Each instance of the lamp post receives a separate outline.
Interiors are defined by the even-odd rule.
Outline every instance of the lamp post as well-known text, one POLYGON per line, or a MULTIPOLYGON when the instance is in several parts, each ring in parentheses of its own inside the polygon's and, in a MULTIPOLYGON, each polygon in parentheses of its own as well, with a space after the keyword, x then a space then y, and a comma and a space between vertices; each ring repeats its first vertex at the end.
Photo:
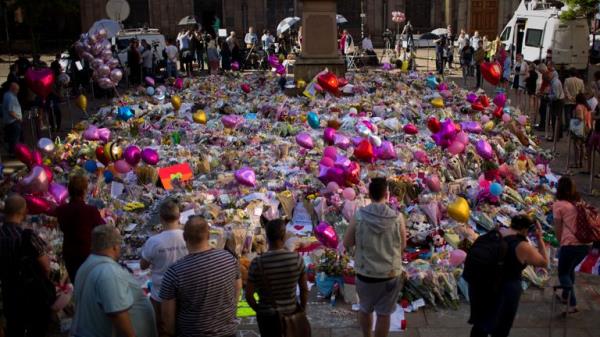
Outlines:
POLYGON ((365 11, 364 4, 364 0, 361 0, 361 12, 360 16, 361 20, 361 40, 364 39, 364 21, 366 16, 365 11))

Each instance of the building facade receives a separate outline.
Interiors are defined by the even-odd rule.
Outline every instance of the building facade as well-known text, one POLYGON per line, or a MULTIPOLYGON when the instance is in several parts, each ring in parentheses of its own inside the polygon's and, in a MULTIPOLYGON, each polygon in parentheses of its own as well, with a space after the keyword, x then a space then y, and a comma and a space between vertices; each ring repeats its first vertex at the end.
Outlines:
MULTIPOLYGON (((394 31, 403 28, 391 21, 391 11, 402 11, 411 22, 416 33, 420 33, 451 24, 457 29, 463 28, 470 32, 477 30, 491 38, 499 33, 518 5, 519 0, 337 0, 338 13, 346 17, 348 21, 343 27, 349 30, 353 36, 360 37, 361 33, 370 34, 376 44, 381 43, 383 31, 388 27, 394 31)), ((159 29, 167 36, 175 36, 179 29, 177 25, 180 19, 188 15, 195 15, 204 27, 210 29, 217 16, 221 22, 221 27, 243 34, 250 25, 260 31, 265 28, 274 31, 278 23, 284 18, 290 16, 302 16, 302 0, 128 0, 131 9, 129 17, 122 23, 129 28, 146 26, 159 29)), ((106 17, 105 6, 108 0, 80 0, 81 24, 83 30, 88 29, 95 21, 106 17)))

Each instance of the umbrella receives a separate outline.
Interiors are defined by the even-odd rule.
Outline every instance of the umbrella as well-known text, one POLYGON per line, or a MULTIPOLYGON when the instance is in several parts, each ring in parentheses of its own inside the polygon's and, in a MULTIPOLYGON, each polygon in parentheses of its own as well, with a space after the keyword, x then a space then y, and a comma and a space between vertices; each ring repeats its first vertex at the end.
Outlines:
POLYGON ((121 31, 121 27, 119 23, 113 20, 105 19, 101 19, 103 20, 96 21, 91 27, 88 32, 91 36, 92 35, 98 32, 99 30, 104 29, 107 33, 107 38, 109 39, 114 37, 121 31))
POLYGON ((195 16, 191 15, 189 16, 187 16, 181 19, 178 24, 180 26, 192 25, 196 25, 197 23, 195 16))
POLYGON ((280 22, 277 27, 277 33, 278 35, 284 33, 301 20, 299 17, 287 17, 280 22))
POLYGON ((445 28, 438 28, 433 30, 432 29, 431 33, 439 36, 448 34, 448 30, 445 28))
POLYGON ((336 14, 336 23, 339 24, 343 24, 348 22, 348 21, 344 16, 340 14, 336 14))

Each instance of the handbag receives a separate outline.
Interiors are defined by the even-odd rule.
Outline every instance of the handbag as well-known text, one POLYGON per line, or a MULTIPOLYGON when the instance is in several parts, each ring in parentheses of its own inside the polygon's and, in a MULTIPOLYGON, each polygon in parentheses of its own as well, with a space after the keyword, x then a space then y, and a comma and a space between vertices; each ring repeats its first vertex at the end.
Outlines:
MULTIPOLYGON (((283 337, 311 337, 311 327, 305 312, 301 307, 297 307, 296 312, 289 314, 284 314, 276 312, 280 322, 280 330, 283 337)), ((260 271, 263 276, 265 284, 268 289, 271 289, 270 283, 268 277, 265 273, 263 267, 262 260, 259 256, 258 263, 260 271)), ((271 303, 277 312, 277 308, 276 300, 271 296, 271 303)))
POLYGON ((576 118, 572 118, 570 121, 569 127, 569 131, 575 136, 580 138, 584 138, 585 136, 585 123, 581 120, 576 118))

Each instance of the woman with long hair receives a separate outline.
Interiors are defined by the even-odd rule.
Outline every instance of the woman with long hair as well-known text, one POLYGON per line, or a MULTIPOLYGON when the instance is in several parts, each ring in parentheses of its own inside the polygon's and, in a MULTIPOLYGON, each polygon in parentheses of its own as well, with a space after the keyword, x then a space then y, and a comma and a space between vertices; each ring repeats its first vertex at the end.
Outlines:
POLYGON ((587 140, 592 129, 592 116, 585 94, 581 93, 575 97, 575 108, 572 116, 572 120, 577 120, 579 123, 570 123, 570 136, 573 141, 576 152, 576 163, 572 166, 575 168, 582 168, 583 166, 584 151, 586 140, 587 140))
POLYGON ((568 177, 564 176, 559 179, 557 186, 556 199, 553 205, 553 219, 556 236, 559 240, 560 244, 558 267, 558 277, 561 286, 565 287, 560 298, 561 302, 569 304, 567 314, 577 312, 577 303, 574 290, 575 278, 575 268, 585 257, 588 254, 589 246, 579 241, 576 236, 577 209, 574 204, 581 199, 577 191, 574 182, 568 177))

